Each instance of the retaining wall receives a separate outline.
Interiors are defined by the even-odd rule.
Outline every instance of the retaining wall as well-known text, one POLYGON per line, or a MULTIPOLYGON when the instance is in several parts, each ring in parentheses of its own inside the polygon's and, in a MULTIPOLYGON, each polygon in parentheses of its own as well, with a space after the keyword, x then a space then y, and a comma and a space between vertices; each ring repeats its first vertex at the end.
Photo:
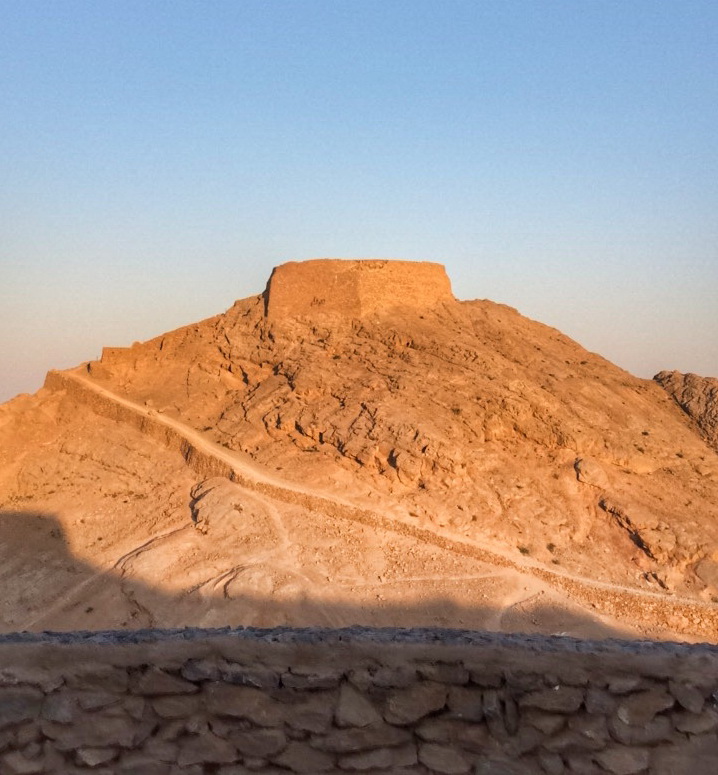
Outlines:
POLYGON ((570 639, 432 630, 352 630, 222 630, 144 631, 132 633, 17 634, 0 637, 0 773, 132 773, 136 775, 278 773, 466 773, 500 775, 524 773, 637 773, 709 775, 718 771, 718 647, 609 641, 593 643, 570 639))

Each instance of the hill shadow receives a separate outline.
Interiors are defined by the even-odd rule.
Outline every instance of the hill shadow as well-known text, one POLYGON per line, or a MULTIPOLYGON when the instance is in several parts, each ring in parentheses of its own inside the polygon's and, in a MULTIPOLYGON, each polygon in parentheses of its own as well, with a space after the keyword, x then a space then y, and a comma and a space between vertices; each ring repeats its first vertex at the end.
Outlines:
POLYGON ((0 512, 0 562, 3 590, 0 600, 0 630, 7 633, 20 631, 125 630, 153 628, 247 626, 266 628, 280 626, 336 628, 358 625, 373 627, 429 627, 570 636, 590 639, 631 638, 630 631, 610 627, 582 611, 537 600, 529 605, 502 609, 484 600, 467 606, 423 588, 415 591, 414 599, 400 603, 377 599, 373 605, 334 595, 328 586, 327 596, 259 594, 241 589, 241 583, 233 585, 230 595, 226 588, 181 589, 176 593, 124 575, 120 570, 99 568, 73 554, 56 514, 16 510, 0 512))

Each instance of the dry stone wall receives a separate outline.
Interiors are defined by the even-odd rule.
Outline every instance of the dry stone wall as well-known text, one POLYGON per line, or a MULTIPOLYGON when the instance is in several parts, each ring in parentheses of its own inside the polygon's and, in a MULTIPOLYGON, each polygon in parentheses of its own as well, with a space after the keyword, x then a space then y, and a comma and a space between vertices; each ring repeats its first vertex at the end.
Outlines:
POLYGON ((6 635, 0 641, 0 773, 133 773, 137 775, 279 773, 418 773, 515 775, 519 773, 705 774, 718 772, 718 647, 619 642, 590 643, 568 639, 435 630, 351 630, 202 630, 6 635))

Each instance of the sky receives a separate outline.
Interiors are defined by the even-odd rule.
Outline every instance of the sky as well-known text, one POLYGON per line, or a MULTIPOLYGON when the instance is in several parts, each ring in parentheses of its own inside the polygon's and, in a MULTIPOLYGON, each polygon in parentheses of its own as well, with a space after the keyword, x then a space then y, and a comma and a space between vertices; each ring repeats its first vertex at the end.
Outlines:
POLYGON ((491 298, 552 326, 642 378, 666 368, 718 377, 718 4, 713 0, 240 0, 84 0, 0 0, 0 401, 40 388, 46 371, 97 358, 103 345, 123 346, 221 312, 235 301, 262 291, 273 266, 286 261, 322 257, 428 260, 445 264, 458 299, 491 298))

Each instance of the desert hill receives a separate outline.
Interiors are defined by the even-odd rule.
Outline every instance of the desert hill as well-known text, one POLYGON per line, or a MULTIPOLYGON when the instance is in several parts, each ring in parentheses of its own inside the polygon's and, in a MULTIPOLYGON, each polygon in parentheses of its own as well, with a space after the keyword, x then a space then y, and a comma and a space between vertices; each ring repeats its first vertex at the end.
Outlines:
POLYGON ((582 634, 632 633, 716 640, 718 633, 718 455, 697 432, 695 424, 657 382, 635 378, 556 331, 492 301, 456 301, 442 266, 404 262, 319 260, 278 266, 263 294, 237 302, 225 313, 128 348, 106 348, 101 359, 68 372, 50 374, 45 389, 0 406, 0 529, 12 532, 10 589, 5 601, 3 629, 198 624, 434 624, 582 634), (26 549, 46 559, 28 564, 26 549))

